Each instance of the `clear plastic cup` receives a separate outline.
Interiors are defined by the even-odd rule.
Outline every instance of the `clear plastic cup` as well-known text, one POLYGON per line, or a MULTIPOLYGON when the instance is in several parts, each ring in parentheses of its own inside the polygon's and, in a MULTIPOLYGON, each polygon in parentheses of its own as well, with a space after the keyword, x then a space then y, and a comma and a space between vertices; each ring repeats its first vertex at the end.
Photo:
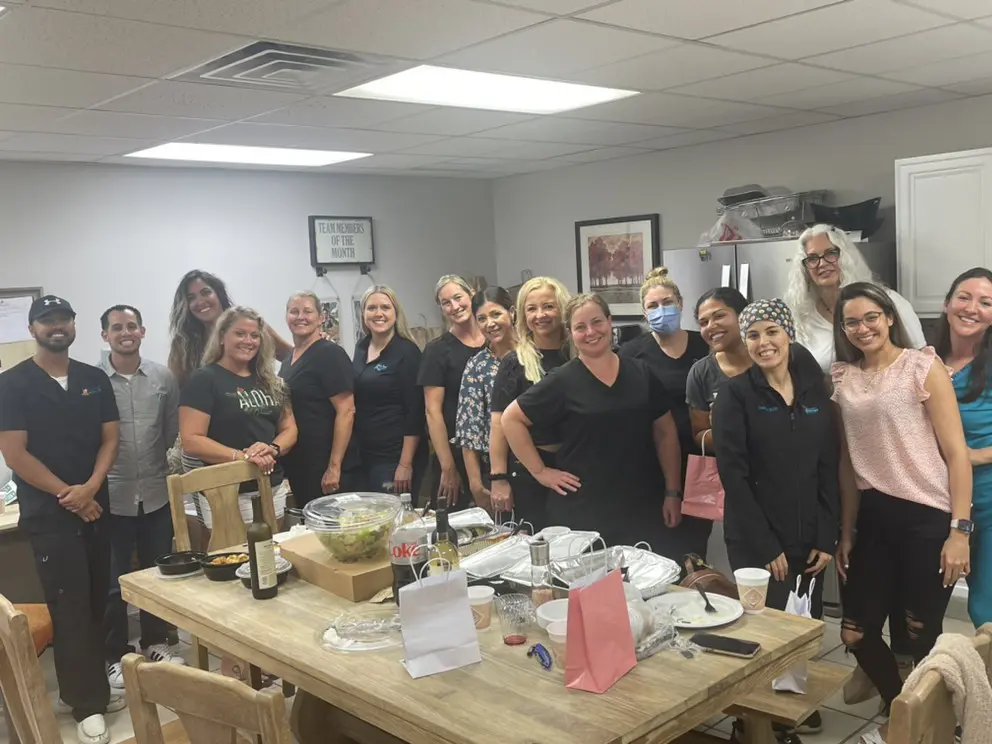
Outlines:
POLYGON ((734 574, 738 590, 739 598, 745 612, 749 614, 762 614, 766 607, 766 601, 769 581, 771 576, 770 572, 762 568, 744 568, 735 570, 734 574))
POLYGON ((468 596, 474 622, 476 629, 481 630, 489 628, 491 623, 493 607, 494 589, 490 586, 472 586, 468 588, 468 596))
POLYGON ((526 595, 517 593, 500 596, 495 599, 495 604, 500 623, 503 641, 508 645, 521 645, 527 642, 528 634, 534 621, 534 606, 531 598, 526 595))
POLYGON ((566 665, 566 653, 567 621, 558 621, 548 624, 547 631, 549 638, 549 650, 555 663, 560 669, 564 670, 566 665))

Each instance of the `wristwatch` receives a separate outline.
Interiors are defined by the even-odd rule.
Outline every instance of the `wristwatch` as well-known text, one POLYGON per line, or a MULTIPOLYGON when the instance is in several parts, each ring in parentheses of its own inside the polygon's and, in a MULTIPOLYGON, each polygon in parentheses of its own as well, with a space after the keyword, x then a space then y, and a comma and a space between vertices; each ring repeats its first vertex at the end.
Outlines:
POLYGON ((970 535, 974 532, 975 524, 973 521, 966 519, 952 519, 950 523, 951 528, 960 532, 966 535, 970 535))
POLYGON ((673 489, 666 489, 664 495, 666 499, 672 497, 676 498, 681 499, 683 495, 681 491, 673 489))
POLYGON ((281 457, 281 446, 277 443, 274 441, 270 443, 270 445, 276 452, 276 458, 281 457))
POLYGON ((490 481, 508 481, 508 475, 504 473, 501 474, 497 473, 490 475, 490 481))

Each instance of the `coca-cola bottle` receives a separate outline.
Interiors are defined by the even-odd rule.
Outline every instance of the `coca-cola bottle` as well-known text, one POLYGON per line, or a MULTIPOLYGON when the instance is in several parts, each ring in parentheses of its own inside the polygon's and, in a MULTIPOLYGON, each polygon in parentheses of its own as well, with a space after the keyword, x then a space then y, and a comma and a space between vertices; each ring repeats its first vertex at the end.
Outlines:
POLYGON ((428 546, 428 530, 424 527, 422 522, 412 522, 401 525, 394 530, 390 538, 390 557, 393 574, 393 593, 394 599, 399 605, 401 588, 418 580, 421 570, 427 561, 429 551, 428 546))

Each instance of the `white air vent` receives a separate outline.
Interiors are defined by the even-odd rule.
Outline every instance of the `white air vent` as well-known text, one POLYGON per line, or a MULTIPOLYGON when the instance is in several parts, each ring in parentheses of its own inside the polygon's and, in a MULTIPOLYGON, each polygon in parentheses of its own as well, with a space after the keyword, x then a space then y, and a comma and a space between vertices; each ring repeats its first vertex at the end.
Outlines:
POLYGON ((389 58, 265 41, 258 41, 178 75, 173 79, 230 86, 280 90, 293 92, 320 93, 332 89, 343 89, 358 80, 367 80, 386 73, 397 62, 389 58))

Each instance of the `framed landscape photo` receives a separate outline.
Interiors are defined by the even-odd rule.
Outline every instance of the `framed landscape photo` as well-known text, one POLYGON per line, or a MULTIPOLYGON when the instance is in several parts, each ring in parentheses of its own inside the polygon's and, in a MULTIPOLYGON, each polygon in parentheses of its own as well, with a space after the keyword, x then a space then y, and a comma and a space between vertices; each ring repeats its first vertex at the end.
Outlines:
POLYGON ((329 268, 352 265, 368 265, 374 263, 373 224, 372 217, 309 216, 309 229, 311 265, 315 268, 329 268))
POLYGON ((575 231, 578 289, 581 293, 591 291, 602 295, 609 304, 614 317, 618 319, 635 319, 643 315, 639 300, 639 289, 649 271, 660 262, 660 218, 658 214, 643 215, 575 222, 575 231))

